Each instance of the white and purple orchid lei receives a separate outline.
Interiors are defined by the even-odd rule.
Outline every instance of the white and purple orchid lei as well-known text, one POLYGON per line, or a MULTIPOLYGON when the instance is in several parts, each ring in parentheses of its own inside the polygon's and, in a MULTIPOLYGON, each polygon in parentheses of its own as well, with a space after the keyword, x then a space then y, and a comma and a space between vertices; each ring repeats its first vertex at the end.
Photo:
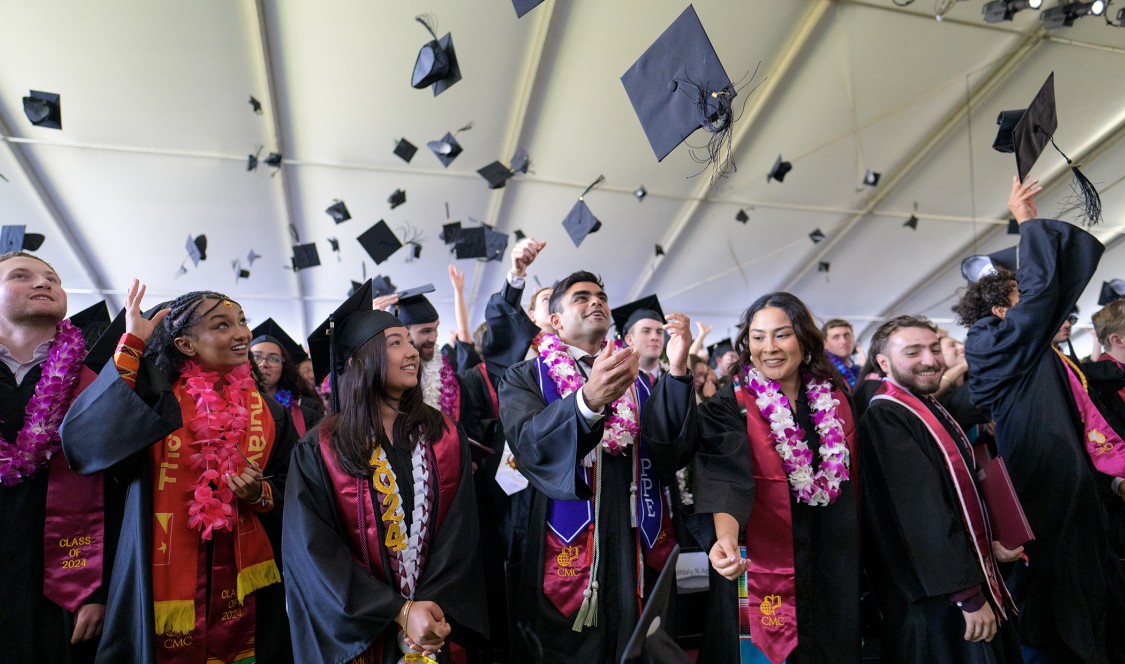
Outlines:
POLYGON ((748 388, 755 397, 761 416, 770 424, 771 434, 788 478, 791 491, 798 501, 814 506, 825 506, 833 503, 840 494, 842 482, 849 480, 850 454, 842 422, 837 413, 838 400, 834 399, 830 382, 809 378, 805 383, 806 394, 809 400, 813 419, 821 444, 818 451, 822 459, 815 472, 812 466, 813 454, 805 441, 806 434, 796 422, 790 405, 777 382, 769 379, 752 367, 748 367, 746 372, 748 388))
MULTIPOLYGON (((556 384, 561 397, 565 398, 583 386, 586 381, 575 361, 567 351, 567 347, 554 335, 544 334, 538 346, 538 352, 547 366, 548 374, 556 384)), ((607 452, 613 456, 620 454, 638 438, 639 427, 635 402, 629 399, 630 391, 612 403, 610 413, 607 418, 601 442, 607 452)), ((619 341, 615 341, 615 349, 624 348, 619 341)))
POLYGON ((45 467, 53 455, 61 450, 58 431, 80 377, 86 345, 81 332, 66 319, 59 324, 33 394, 25 409, 24 423, 13 444, 0 438, 0 486, 15 486, 45 467))

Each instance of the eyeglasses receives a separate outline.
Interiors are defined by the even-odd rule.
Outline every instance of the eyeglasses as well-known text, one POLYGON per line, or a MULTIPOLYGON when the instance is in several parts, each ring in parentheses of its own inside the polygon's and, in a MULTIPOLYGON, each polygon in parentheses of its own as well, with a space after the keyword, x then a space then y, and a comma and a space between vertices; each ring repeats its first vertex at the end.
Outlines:
POLYGON ((1068 322, 1072 325, 1078 324, 1077 323, 1080 317, 1076 314, 1070 314, 1067 319, 1068 322))
POLYGON ((272 365, 280 365, 284 363, 284 358, 280 355, 275 353, 265 354, 255 352, 251 354, 254 361, 257 363, 265 362, 272 365))

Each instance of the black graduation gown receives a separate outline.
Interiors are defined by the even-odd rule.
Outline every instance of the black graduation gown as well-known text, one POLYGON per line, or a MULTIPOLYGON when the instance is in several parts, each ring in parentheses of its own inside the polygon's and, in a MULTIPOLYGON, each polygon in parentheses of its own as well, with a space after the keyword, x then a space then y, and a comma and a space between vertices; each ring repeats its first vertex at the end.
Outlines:
MULTIPOLYGON (((283 543, 286 586, 295 661, 346 663, 364 652, 383 634, 383 664, 394 664, 402 655, 397 646, 398 627, 393 623, 405 600, 389 582, 382 582, 351 557, 344 522, 338 512, 334 488, 321 454, 318 427, 307 433, 294 451, 289 472, 283 543)), ((461 430, 461 479, 441 530, 436 525, 438 510, 432 508, 428 551, 414 599, 436 602, 452 627, 450 640, 462 644, 479 642, 488 631, 479 555, 477 522, 468 445, 461 430)), ((393 448, 386 450, 404 506, 413 505, 413 476, 409 452, 393 448)), ((383 568, 390 579, 390 561, 385 545, 379 548, 383 568)), ((411 508, 404 507, 404 527, 408 530, 412 517, 411 508)), ((448 662, 448 648, 444 648, 439 661, 448 662)))
POLYGON ((1065 370, 1049 343, 1092 277, 1104 248, 1096 238, 1077 227, 1060 221, 1036 219, 1022 224, 1017 278, 1021 300, 1001 319, 991 315, 976 322, 968 332, 966 347, 973 404, 990 410, 995 421, 997 443, 1036 539, 1024 547, 1031 564, 1016 566, 1007 584, 1021 610, 1020 634, 1023 645, 1058 652, 1059 661, 1104 662, 1108 644, 1113 662, 1113 640, 1125 639, 1125 610, 1121 606, 1125 593, 1120 566, 1112 552, 1106 535, 1106 518, 1099 499, 1112 491, 1110 478, 1094 471, 1082 443, 1082 427, 1065 370))
MULTIPOLYGON (((109 361, 94 382, 75 400, 61 427, 63 450, 75 471, 85 474, 106 471, 125 493, 123 520, 110 582, 105 625, 96 661, 156 664, 157 643, 153 616, 152 569, 153 491, 148 448, 182 426, 180 407, 168 381, 150 361, 142 359, 135 390, 122 380, 115 365, 109 361)), ((296 438, 291 419, 283 406, 268 398, 263 398, 276 425, 276 438, 263 472, 274 489, 275 509, 258 515, 273 548, 280 569, 280 534, 287 468, 296 438)), ((258 662, 292 662, 285 616, 284 591, 280 583, 256 591, 255 648, 258 662)))
MULTIPOLYGON (((586 500, 592 496, 591 488, 576 474, 576 463, 599 444, 604 430, 605 417, 590 427, 577 409, 576 393, 548 405, 538 385, 535 361, 526 361, 509 368, 499 388, 501 413, 509 441, 521 472, 530 479, 532 493, 517 626, 535 662, 618 662, 639 617, 636 583, 637 554, 630 519, 629 487, 632 476, 632 451, 602 457, 602 502, 598 529, 600 533, 599 590, 596 626, 573 631, 574 616, 563 616, 543 593, 544 555, 549 500, 586 500)), ((667 404, 682 404, 678 413, 685 418, 694 399, 691 381, 666 375, 654 386, 646 412, 662 397, 667 404)), ((649 446, 652 461, 666 483, 679 466, 679 450, 649 446)), ((657 574, 645 564, 643 583, 647 593, 655 582, 657 574)), ((642 437, 646 436, 650 420, 642 419, 642 437)), ((680 431, 680 422, 665 422, 665 426, 680 431)), ((674 407, 664 408, 666 415, 675 413, 674 407)))
MULTIPOLYGON (((975 586, 984 589, 985 578, 964 526, 953 483, 946 468, 944 455, 918 417, 901 405, 883 400, 873 401, 859 427, 860 483, 865 565, 873 591, 882 613, 882 661, 889 663, 910 662, 949 664, 1023 662, 1013 618, 1003 623, 997 636, 990 643, 965 641, 963 612, 945 597, 975 586)), ((929 402, 923 401, 955 441, 960 435, 929 402)), ((972 467, 971 450, 961 449, 963 459, 972 467)))
MULTIPOLYGON (((1125 370, 1112 360, 1083 362, 1081 366, 1089 384, 1089 392, 1099 411, 1118 435, 1125 437, 1125 400, 1121 398, 1120 390, 1125 388, 1125 370)), ((1120 557, 1125 557, 1125 503, 1118 496, 1112 494, 1104 496, 1103 503, 1107 510, 1109 521, 1109 533, 1114 549, 1120 557)))
MULTIPOLYGON (((3 563, 0 579, 0 633, 3 637, 0 653, 6 661, 19 662, 43 661, 64 663, 93 661, 98 642, 97 637, 72 647, 69 643, 73 628, 73 615, 43 596, 44 556, 44 537, 49 469, 44 469, 17 485, 0 487, 0 559, 3 563)), ((32 368, 18 386, 12 371, 0 362, 0 432, 6 441, 14 442, 24 422, 26 407, 41 376, 42 364, 32 368)), ((102 586, 91 595, 86 603, 106 603, 109 575, 116 546, 115 538, 121 512, 114 508, 113 484, 106 478, 104 495, 106 499, 102 586)))
MULTIPOLYGON (((837 500, 831 505, 814 507, 798 502, 789 494, 792 517, 798 632, 798 645, 787 660, 788 664, 860 662, 860 569, 856 495, 854 475, 857 460, 852 459, 853 479, 843 483, 837 500)), ((741 413, 730 383, 698 407, 697 427, 688 434, 696 436, 694 518, 711 519, 714 513, 728 513, 743 525, 748 521, 754 498, 753 465, 747 437, 746 416, 741 413)), ((709 618, 699 661, 727 664, 739 662, 737 584, 712 572, 709 618)), ((814 463, 819 463, 819 441, 803 389, 797 404, 796 420, 808 436, 808 447, 814 451, 814 463)), ((700 543, 709 551, 715 540, 712 528, 710 541, 700 543)))
POLYGON ((501 375, 509 368, 524 360, 535 337, 539 334, 540 330, 531 320, 520 304, 524 288, 515 288, 505 281, 501 290, 491 295, 486 305, 485 320, 488 326, 483 338, 482 353, 485 361, 501 375))

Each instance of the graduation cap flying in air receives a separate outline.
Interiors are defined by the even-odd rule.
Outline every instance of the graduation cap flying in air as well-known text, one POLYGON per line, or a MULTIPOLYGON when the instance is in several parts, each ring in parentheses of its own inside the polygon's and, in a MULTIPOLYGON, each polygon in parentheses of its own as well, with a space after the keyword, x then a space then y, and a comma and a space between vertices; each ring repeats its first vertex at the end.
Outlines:
POLYGON ((513 5, 518 19, 521 18, 529 12, 544 2, 544 0, 512 0, 513 5))
POLYGON ((734 118, 732 103, 737 93, 721 62, 693 6, 689 5, 620 78, 658 161, 662 160, 688 137, 701 127, 710 134, 706 149, 706 157, 696 157, 697 161, 713 164, 721 175, 734 168, 730 152, 731 135, 734 118))
POLYGON ((405 162, 410 163, 418 148, 408 140, 404 138, 398 140, 393 152, 397 156, 404 160, 405 162))
POLYGON ((597 179, 589 185, 569 212, 563 222, 564 229, 577 248, 579 247, 587 235, 597 231, 601 228, 602 222, 595 217, 584 200, 585 195, 605 180, 604 175, 600 175, 597 179))
POLYGON ((59 94, 30 90, 29 95, 22 98, 23 109, 29 121, 35 126, 46 128, 61 130, 61 98, 59 94))
POLYGON ((482 225, 476 228, 458 228, 454 233, 454 250, 456 259, 478 259, 484 262, 501 260, 508 244, 508 235, 494 230, 490 227, 482 225))
POLYGON ((397 251, 402 248, 403 244, 399 238, 384 220, 381 220, 358 236, 357 240, 363 248, 373 259, 377 265, 382 263, 397 251))
POLYGON ((447 132, 441 139, 427 142, 427 146, 434 154, 446 169, 463 151, 463 148, 456 139, 456 135, 471 129, 474 123, 470 122, 454 132, 447 132))
POLYGON ((45 240, 45 235, 34 233, 26 233, 26 225, 5 225, 0 230, 0 253, 6 253, 14 251, 35 251, 39 249, 45 240))
POLYGON ((1054 84, 1054 72, 1051 72, 1027 109, 1001 111, 996 122, 1000 128, 992 147, 999 152, 1015 153, 1019 178, 1023 182, 1049 142, 1070 166, 1074 178, 1073 187, 1080 213, 1078 217, 1088 225, 1095 225, 1100 222, 1102 213, 1100 196, 1092 183, 1072 160, 1056 145, 1053 137, 1058 125, 1054 84))
POLYGON ((351 219, 350 213, 344 201, 337 199, 325 211, 333 220, 337 225, 351 219))
POLYGON ((437 96, 462 79, 450 32, 439 39, 436 35, 436 19, 428 14, 414 17, 416 21, 423 25, 433 39, 423 45, 418 54, 412 75, 411 84, 416 90, 432 86, 433 96, 437 96))

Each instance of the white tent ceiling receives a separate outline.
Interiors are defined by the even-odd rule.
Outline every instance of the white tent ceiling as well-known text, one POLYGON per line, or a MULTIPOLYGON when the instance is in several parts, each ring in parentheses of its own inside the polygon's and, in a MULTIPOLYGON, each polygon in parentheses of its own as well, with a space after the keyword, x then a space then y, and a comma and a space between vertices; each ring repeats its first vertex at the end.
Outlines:
MULTIPOLYGON (((151 302, 194 289, 222 290, 241 302, 253 324, 272 316, 296 336, 306 334, 346 295, 350 280, 382 272, 404 287, 433 281, 445 329, 453 323, 447 249, 438 238, 448 207, 453 220, 480 220, 508 233, 518 229, 549 244, 531 273, 545 284, 579 267, 600 272, 615 304, 657 291, 666 310, 679 310, 731 332, 741 309, 762 293, 785 288, 802 297, 820 317, 842 316, 857 322, 857 332, 887 315, 911 312, 948 320, 963 257, 1007 247, 1005 203, 1015 159, 991 150, 998 110, 1024 107, 1050 71, 1055 71, 1060 123, 1056 138, 1101 190, 1107 219, 1095 232, 1110 247, 1095 280, 1123 276, 1125 216, 1125 32, 1090 16, 1063 30, 1043 31, 1035 11, 1020 12, 1011 23, 985 25, 979 0, 953 1, 939 23, 933 0, 898 7, 889 0, 699 0, 694 4, 732 80, 758 76, 739 96, 733 142, 737 173, 712 183, 683 146, 657 163, 618 78, 686 6, 685 0, 549 0, 518 21, 509 0, 402 2, 346 0, 207 0, 152 2, 137 0, 0 0, 0 175, 0 218, 48 236, 39 254, 57 266, 76 311, 106 296, 116 308, 131 276, 148 281, 151 302), (439 34, 452 32, 464 79, 439 97, 408 86, 414 58, 428 36, 413 16, 425 11, 438 17, 439 34), (377 267, 353 238, 378 220, 424 236, 422 257, 409 263, 405 249, 377 267), (560 223, 585 186, 604 173, 607 182, 585 198, 604 226, 576 249, 560 223), (22 114, 20 99, 32 89, 62 94, 63 131, 33 127, 22 114), (507 162, 518 146, 531 154, 531 172, 492 192, 475 170, 496 159, 507 162), (471 121, 474 129, 457 136, 466 151, 445 170, 424 145, 471 121), (291 223, 303 242, 317 241, 323 265, 296 273, 288 270, 291 223), (187 237, 206 233, 208 259, 177 278, 187 237), (246 172, 246 155, 259 147, 285 155, 281 171, 246 172), (355 218, 337 227, 323 211, 335 199, 344 199, 355 218), (795 166, 783 184, 765 180, 779 152, 795 166), (253 250, 262 256, 237 284, 230 263, 253 250), (422 147, 409 165, 391 153, 400 136, 422 147), (385 198, 398 187, 407 190, 408 202, 392 211, 385 198), (884 174, 876 189, 859 185, 868 167, 884 174), (815 246, 806 236, 816 227, 828 238, 815 246), (917 205, 917 231, 901 226, 917 205), (250 111, 250 94, 264 103, 262 116, 250 111), (639 203, 631 192, 643 183, 650 195, 639 203), (329 236, 341 240, 339 256, 329 251, 329 236), (749 211, 749 223, 734 221, 739 208, 749 211)), ((464 261, 471 318, 476 322, 507 269, 505 262, 464 261)), ((1070 172, 1051 150, 1035 168, 1047 186, 1039 207, 1049 217, 1066 202, 1070 172)), ((1093 286, 1080 303, 1086 315, 1095 310, 1093 286)))

